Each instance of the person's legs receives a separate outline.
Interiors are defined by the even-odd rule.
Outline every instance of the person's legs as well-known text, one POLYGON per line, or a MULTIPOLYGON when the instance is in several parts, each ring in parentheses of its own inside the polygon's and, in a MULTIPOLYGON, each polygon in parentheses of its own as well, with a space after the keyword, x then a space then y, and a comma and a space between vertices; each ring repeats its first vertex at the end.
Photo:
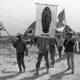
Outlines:
POLYGON ((41 54, 38 54, 38 60, 36 64, 36 68, 39 68, 40 66, 41 61, 43 56, 43 53, 39 53, 41 54))
POLYGON ((36 73, 33 74, 39 76, 39 71, 40 65, 43 55, 43 53, 39 53, 38 56, 38 60, 36 64, 36 73))
POLYGON ((61 58, 62 47, 61 45, 58 49, 59 55, 60 60, 61 58))
POLYGON ((51 61, 52 61, 51 65, 54 65, 55 59, 55 50, 54 49, 50 51, 51 61))
POLYGON ((21 63, 21 61, 20 56, 17 56, 17 61, 19 69, 19 72, 22 72, 21 63))
POLYGON ((54 65, 55 59, 54 61, 55 55, 55 45, 54 45, 49 48, 50 56, 52 62, 51 65, 54 65))
POLYGON ((68 71, 70 68, 70 54, 68 53, 66 53, 67 63, 68 67, 68 71))
POLYGON ((46 61, 47 73, 49 72, 49 63, 48 56, 48 52, 47 50, 44 54, 45 61, 46 61))
POLYGON ((23 72, 25 72, 25 68, 24 59, 24 55, 22 55, 21 58, 21 64, 23 68, 23 72))
POLYGON ((74 53, 71 53, 71 64, 72 74, 74 74, 74 53))

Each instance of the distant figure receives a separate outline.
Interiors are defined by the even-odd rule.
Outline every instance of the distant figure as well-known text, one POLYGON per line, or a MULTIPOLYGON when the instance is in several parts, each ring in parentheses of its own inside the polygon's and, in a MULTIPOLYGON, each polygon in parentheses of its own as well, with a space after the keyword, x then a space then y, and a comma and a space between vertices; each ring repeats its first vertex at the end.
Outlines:
POLYGON ((25 68, 24 59, 24 52, 26 52, 26 57, 28 54, 28 50, 27 52, 26 44, 24 40, 22 40, 22 35, 19 33, 18 33, 16 42, 13 42, 14 49, 15 47, 16 49, 17 61, 19 69, 19 73, 22 73, 22 66, 23 68, 23 72, 25 72, 25 68))
POLYGON ((53 67, 54 67, 55 57, 55 51, 56 53, 55 49, 56 50, 55 46, 57 46, 58 48, 57 42, 55 38, 50 38, 49 41, 49 49, 51 61, 52 61, 50 65, 53 67))
POLYGON ((66 53, 67 61, 68 69, 66 70, 70 70, 71 67, 72 72, 70 73, 74 74, 74 58, 75 46, 75 40, 73 38, 73 34, 74 33, 70 32, 66 34, 68 35, 67 36, 65 40, 64 41, 65 53, 66 53), (71 66, 70 64, 71 61, 71 66))
POLYGON ((57 40, 58 48, 59 56, 59 60, 63 59, 62 58, 61 53, 62 53, 63 45, 63 40, 61 36, 62 35, 57 35, 56 40, 57 40))
POLYGON ((80 50, 80 39, 79 41, 79 52, 80 50))
POLYGON ((49 67, 48 54, 48 43, 49 43, 47 39, 42 37, 37 37, 39 38, 35 39, 35 44, 36 42, 37 47, 39 50, 38 56, 38 60, 36 64, 36 72, 33 74, 39 76, 39 70, 42 58, 44 56, 46 62, 47 72, 48 74, 49 72, 49 67))

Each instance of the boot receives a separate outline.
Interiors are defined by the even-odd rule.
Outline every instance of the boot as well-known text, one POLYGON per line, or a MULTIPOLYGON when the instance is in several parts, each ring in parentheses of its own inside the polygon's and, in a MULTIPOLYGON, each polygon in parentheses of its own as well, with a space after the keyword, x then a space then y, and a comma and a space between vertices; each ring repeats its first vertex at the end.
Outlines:
POLYGON ((49 74, 49 68, 47 68, 47 72, 45 73, 49 74))
POLYGON ((39 76, 39 68, 36 68, 36 73, 35 71, 34 75, 39 76))

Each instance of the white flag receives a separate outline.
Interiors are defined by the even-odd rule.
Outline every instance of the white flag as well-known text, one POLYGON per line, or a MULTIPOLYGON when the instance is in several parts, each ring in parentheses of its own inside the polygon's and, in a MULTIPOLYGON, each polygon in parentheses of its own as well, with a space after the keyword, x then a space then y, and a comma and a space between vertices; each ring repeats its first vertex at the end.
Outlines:
POLYGON ((44 4, 36 4, 36 25, 35 32, 35 36, 44 36, 53 37, 54 39, 55 35, 56 21, 57 13, 57 5, 53 5, 47 4, 48 5, 44 4))

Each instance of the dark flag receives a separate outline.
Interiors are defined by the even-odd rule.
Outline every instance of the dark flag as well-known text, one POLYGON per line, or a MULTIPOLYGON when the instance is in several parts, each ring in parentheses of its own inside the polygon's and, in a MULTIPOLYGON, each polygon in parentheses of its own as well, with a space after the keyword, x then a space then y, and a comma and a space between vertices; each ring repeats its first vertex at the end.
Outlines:
POLYGON ((0 20, 0 31, 6 31, 2 22, 0 20))
POLYGON ((36 21, 34 21, 28 28, 25 32, 23 36, 24 41, 25 40, 32 39, 34 38, 35 31, 36 21))
POLYGON ((67 24, 63 30, 63 33, 66 33, 72 31, 72 30, 67 24))

